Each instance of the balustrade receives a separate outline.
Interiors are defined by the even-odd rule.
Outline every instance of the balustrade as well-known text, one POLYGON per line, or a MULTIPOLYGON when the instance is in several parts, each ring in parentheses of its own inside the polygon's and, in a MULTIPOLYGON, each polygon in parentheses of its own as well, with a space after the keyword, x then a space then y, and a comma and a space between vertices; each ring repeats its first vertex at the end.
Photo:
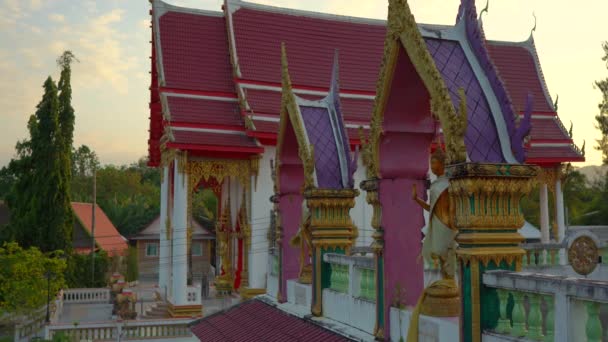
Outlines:
POLYGON ((111 322, 100 322, 77 325, 73 324, 63 324, 61 325, 53 324, 46 326, 45 339, 52 339, 56 334, 61 333, 70 339, 77 340, 114 341, 120 336, 122 340, 138 340, 152 338, 180 338, 191 337, 192 335, 188 325, 192 320, 178 319, 180 320, 157 320, 135 321, 111 322))
POLYGON ((278 275, 279 271, 279 264, 278 255, 271 254, 271 275, 276 276, 278 275))
POLYGON ((560 244, 525 244, 522 246, 526 253, 523 257, 522 266, 525 267, 540 267, 555 266, 560 265, 559 252, 564 247, 560 244))
POLYGON ((110 303, 110 288, 79 288, 77 289, 70 289, 64 290, 63 299, 65 303, 110 303))
POLYGON ((375 263, 373 257, 346 255, 329 253, 324 255, 324 261, 330 265, 329 289, 323 290, 323 298, 324 316, 329 318, 358 328, 369 333, 373 333, 375 323, 376 295, 375 263))
MULTIPOLYGON (((602 341, 603 329, 599 316, 600 307, 608 303, 608 282, 601 282, 582 279, 523 272, 491 271, 483 274, 483 281, 486 286, 495 288, 499 306, 496 312, 496 326, 482 326, 486 334, 508 335, 522 340, 545 341, 557 341, 586 340, 581 336, 585 336, 587 341, 602 341), (556 321, 560 322, 559 326, 554 325, 556 321)), ((487 323, 494 320, 487 318, 487 323)))

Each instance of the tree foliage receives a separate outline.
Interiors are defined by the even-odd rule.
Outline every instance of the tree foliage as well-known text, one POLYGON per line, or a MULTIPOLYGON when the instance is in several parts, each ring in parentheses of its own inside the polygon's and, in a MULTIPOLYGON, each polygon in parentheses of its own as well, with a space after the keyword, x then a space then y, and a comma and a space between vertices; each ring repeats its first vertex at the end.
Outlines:
MULTIPOLYGON (((600 113, 595 117, 597 122, 596 127, 601 131, 602 135, 601 139, 597 140, 598 146, 597 144, 596 149, 602 151, 603 161, 604 164, 608 164, 608 76, 602 80, 596 81, 595 84, 597 88, 601 91, 602 95, 602 102, 598 105, 600 113)), ((608 67, 608 42, 603 42, 604 57, 601 59, 606 62, 607 69, 608 67)))
POLYGON ((43 251, 63 250, 68 252, 71 248, 73 218, 70 203, 71 163, 72 138, 74 127, 74 111, 71 105, 70 65, 73 55, 68 51, 63 54, 58 62, 62 70, 58 88, 49 76, 44 84, 44 95, 37 107, 36 113, 28 120, 29 139, 18 142, 16 146, 16 156, 9 164, 8 168, 2 170, 0 185, 10 187, 6 199, 11 212, 10 225, 3 237, 16 241, 23 247, 36 246, 43 251))
POLYGON ((36 247, 24 249, 15 242, 4 244, 0 249, 0 318, 8 316, 15 317, 23 314, 27 314, 43 306, 47 300, 47 285, 50 285, 50 292, 51 296, 65 286, 64 276, 63 275, 66 268, 66 261, 58 257, 62 253, 56 253, 52 255, 45 255, 36 247), (51 276, 47 284, 47 275, 51 276))
POLYGON ((107 278, 110 265, 110 259, 105 251, 101 250, 92 255, 90 254, 74 254, 68 259, 66 275, 66 281, 68 286, 72 288, 87 288, 104 287, 108 284, 107 278), (94 258, 95 266, 95 276, 92 278, 92 257, 94 258))

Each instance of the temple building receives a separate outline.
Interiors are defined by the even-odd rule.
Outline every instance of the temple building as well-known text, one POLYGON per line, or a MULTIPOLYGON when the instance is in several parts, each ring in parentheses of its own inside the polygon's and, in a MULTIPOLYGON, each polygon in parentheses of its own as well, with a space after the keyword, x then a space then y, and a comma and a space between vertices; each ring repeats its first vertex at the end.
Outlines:
MULTIPOLYGON (((277 301, 268 307, 259 303, 249 305, 275 311, 274 304, 307 307, 312 316, 328 318, 379 339, 398 340, 403 320, 399 307, 415 307, 421 296, 436 304, 422 304, 422 315, 449 316, 462 311, 460 331, 462 341, 479 341, 484 308, 478 297, 497 294, 480 288, 481 274, 494 269, 520 271, 525 252, 517 246, 525 239, 517 232, 525 223, 518 201, 539 182, 541 206, 541 243, 563 242, 565 231, 562 185, 569 163, 584 161, 584 153, 573 142, 571 133, 563 126, 545 82, 532 35, 524 42, 487 41, 473 0, 462 0, 454 26, 416 23, 405 0, 389 0, 389 20, 365 19, 267 6, 236 0, 225 0, 220 12, 179 7, 152 0, 152 16, 149 164, 162 169, 159 257, 168 266, 159 269, 159 284, 174 318, 201 314, 201 303, 188 279, 186 257, 190 252, 193 231, 192 194, 202 188, 212 188, 220 202, 220 218, 216 227, 218 276, 214 284, 219 294, 238 293, 245 299, 264 293, 277 301), (425 196, 429 181, 442 178, 449 186, 458 234, 459 287, 434 291, 417 256, 422 253, 420 230, 432 220, 433 202, 426 224, 420 208, 412 199, 412 187, 425 196), (445 175, 429 173, 430 152, 445 151, 445 175), (463 302, 444 312, 436 308, 463 302), (549 193, 554 195, 555 208, 549 208, 549 193), (550 228, 550 209, 554 211, 555 225, 550 228), (369 256, 353 256, 357 250, 369 256), (348 282, 358 280, 357 289, 348 282)), ((213 322, 204 320, 194 330, 200 338, 213 322)), ((455 279, 441 268, 444 284, 455 279)), ((456 325, 447 321, 447 335, 456 325)))

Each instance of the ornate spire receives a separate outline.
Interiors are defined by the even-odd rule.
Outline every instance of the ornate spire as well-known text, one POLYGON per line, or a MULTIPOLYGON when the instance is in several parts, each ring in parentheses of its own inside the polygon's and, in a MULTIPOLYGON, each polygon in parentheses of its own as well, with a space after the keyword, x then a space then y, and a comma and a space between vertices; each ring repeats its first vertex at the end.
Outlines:
POLYGON ((520 121, 515 133, 512 138, 511 144, 513 153, 518 162, 523 163, 525 160, 525 152, 524 147, 526 138, 529 136, 531 129, 531 117, 533 109, 533 96, 530 94, 528 94, 524 114, 524 118, 520 121))

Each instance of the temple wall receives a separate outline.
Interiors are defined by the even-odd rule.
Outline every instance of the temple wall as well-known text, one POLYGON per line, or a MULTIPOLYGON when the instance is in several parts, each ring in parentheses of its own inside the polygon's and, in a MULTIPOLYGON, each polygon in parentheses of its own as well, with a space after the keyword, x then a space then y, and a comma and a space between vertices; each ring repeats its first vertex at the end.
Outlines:
POLYGON ((273 184, 271 175, 270 160, 275 158, 275 146, 266 146, 264 153, 259 162, 259 170, 256 184, 255 179, 252 181, 250 213, 252 234, 251 239, 251 247, 249 253, 249 287, 254 288, 265 288, 268 260, 268 250, 269 246, 267 236, 270 223, 270 213, 272 209, 272 204, 269 199, 273 194, 273 184))
POLYGON ((373 212, 373 207, 366 202, 366 191, 360 189, 359 185, 362 181, 367 179, 366 174, 366 168, 363 164, 361 156, 360 154, 357 163, 357 169, 354 175, 354 187, 360 191, 359 195, 355 200, 355 206, 350 212, 352 220, 360 232, 356 242, 356 247, 369 247, 373 241, 372 237, 373 229, 371 225, 371 220, 373 212))
MULTIPOLYGON (((439 341, 454 342, 460 340, 459 320, 457 317, 441 318, 420 315, 419 322, 419 341, 439 341)), ((391 322, 390 333, 390 341, 401 341, 400 337, 406 340, 411 316, 411 310, 400 310, 394 307, 390 309, 390 318, 391 322)), ((483 341, 486 341, 485 336, 483 341)))

